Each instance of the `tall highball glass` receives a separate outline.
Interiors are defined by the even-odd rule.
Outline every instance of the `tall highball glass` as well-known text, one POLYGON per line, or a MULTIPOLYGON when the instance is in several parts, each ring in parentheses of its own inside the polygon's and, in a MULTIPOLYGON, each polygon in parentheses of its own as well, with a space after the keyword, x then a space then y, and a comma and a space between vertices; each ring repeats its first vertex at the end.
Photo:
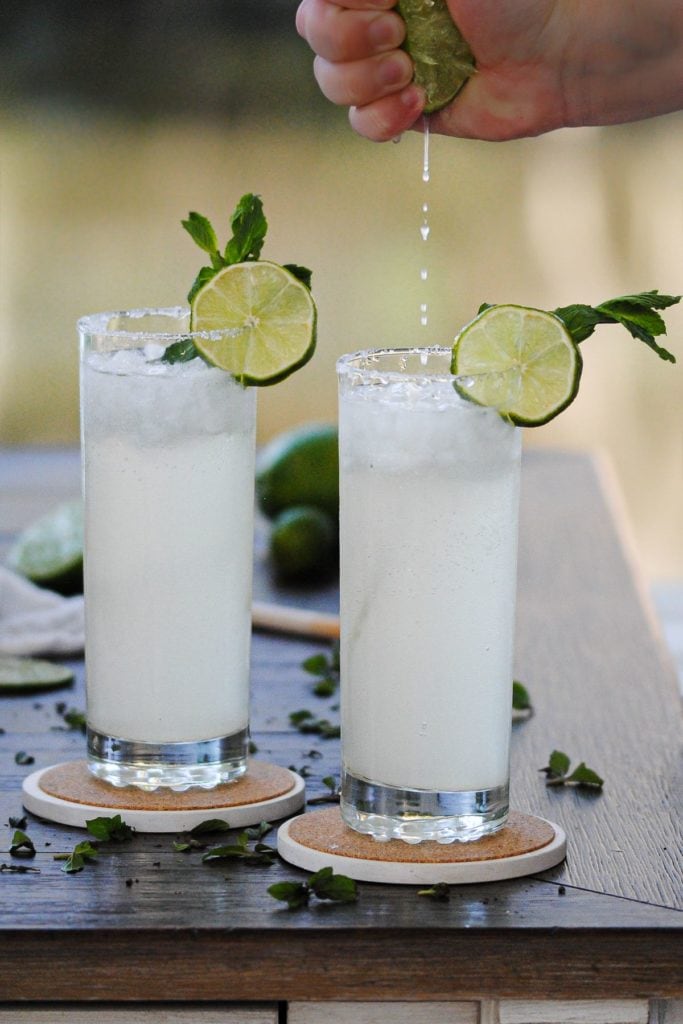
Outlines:
POLYGON ((88 763, 91 773, 117 786, 134 785, 144 789, 206 787, 235 779, 245 772, 248 739, 255 430, 255 392, 199 358, 171 363, 164 355, 169 346, 190 340, 188 309, 169 308, 97 314, 78 321, 81 346, 81 420, 85 515, 85 576, 88 763))
POLYGON ((342 815, 352 828, 381 840, 453 842, 475 840, 503 826, 508 814, 508 802, 521 432, 502 419, 495 410, 480 407, 462 396, 468 385, 449 374, 451 350, 443 348, 365 351, 343 357, 338 361, 341 501, 341 609, 342 815))

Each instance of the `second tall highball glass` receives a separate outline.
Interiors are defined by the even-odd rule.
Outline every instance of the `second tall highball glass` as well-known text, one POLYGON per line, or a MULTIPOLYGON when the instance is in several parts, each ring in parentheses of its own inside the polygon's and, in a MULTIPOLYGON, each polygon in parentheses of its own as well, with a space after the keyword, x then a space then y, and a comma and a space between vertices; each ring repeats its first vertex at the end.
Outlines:
POLYGON ((409 842, 475 840, 503 826, 508 813, 508 797, 521 433, 495 412, 464 399, 450 371, 450 349, 430 349, 364 351, 338 361, 340 404, 342 763, 342 815, 349 825, 380 840, 398 838, 409 842))

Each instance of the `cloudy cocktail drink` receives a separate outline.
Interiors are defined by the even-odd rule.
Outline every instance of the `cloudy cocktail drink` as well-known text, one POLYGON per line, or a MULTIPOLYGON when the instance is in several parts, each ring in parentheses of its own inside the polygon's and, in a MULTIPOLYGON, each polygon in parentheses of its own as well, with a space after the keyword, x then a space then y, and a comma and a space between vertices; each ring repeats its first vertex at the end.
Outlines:
POLYGON ((502 825, 507 815, 520 452, 521 434, 495 412, 461 398, 449 373, 450 349, 359 353, 340 360, 341 586, 342 756, 343 760, 342 813, 351 826, 380 838, 471 840, 502 825))
POLYGON ((255 392, 199 358, 172 364, 162 359, 165 348, 188 330, 187 311, 172 309, 149 315, 135 313, 87 317, 79 323, 82 342, 82 433, 85 505, 85 574, 88 750, 91 771, 113 783, 184 788, 190 785, 212 786, 240 775, 245 771, 249 707, 249 665, 253 516, 255 392))

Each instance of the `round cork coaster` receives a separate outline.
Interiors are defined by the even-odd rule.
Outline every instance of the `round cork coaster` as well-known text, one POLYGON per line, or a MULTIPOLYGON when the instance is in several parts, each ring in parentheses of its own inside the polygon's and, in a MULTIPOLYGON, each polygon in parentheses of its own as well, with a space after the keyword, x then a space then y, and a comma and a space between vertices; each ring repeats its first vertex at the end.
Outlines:
POLYGON ((263 761, 249 760, 247 774, 237 781, 207 790, 198 788, 179 792, 162 789, 147 793, 135 787, 114 787, 90 774, 85 759, 60 764, 34 772, 25 779, 23 785, 23 804, 30 812, 52 821, 77 827, 86 827, 86 821, 94 817, 120 813, 126 822, 141 832, 175 832, 189 830, 208 817, 221 817, 233 827, 243 827, 288 816, 301 809, 305 801, 305 786, 302 778, 290 770, 263 761))
POLYGON ((515 878, 545 870, 564 860, 566 852, 566 835, 558 825, 541 818, 512 811, 505 826, 492 835, 470 843, 439 844, 431 841, 413 845, 398 841, 378 842, 349 828, 342 819, 339 807, 298 815, 279 828, 278 851, 283 858, 295 866, 314 872, 326 866, 357 880, 398 884, 433 884, 439 882, 454 884, 486 882, 515 878))

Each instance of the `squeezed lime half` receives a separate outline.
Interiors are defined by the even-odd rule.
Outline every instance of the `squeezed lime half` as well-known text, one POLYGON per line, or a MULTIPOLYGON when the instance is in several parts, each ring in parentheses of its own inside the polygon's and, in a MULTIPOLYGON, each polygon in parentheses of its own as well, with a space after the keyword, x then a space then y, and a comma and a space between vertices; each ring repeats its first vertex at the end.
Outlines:
POLYGON ((475 70, 475 61, 471 49, 452 19, 445 0, 398 0, 397 10, 406 24, 406 36, 403 46, 415 64, 414 81, 424 89, 426 94, 425 114, 433 113, 451 102, 475 70))

